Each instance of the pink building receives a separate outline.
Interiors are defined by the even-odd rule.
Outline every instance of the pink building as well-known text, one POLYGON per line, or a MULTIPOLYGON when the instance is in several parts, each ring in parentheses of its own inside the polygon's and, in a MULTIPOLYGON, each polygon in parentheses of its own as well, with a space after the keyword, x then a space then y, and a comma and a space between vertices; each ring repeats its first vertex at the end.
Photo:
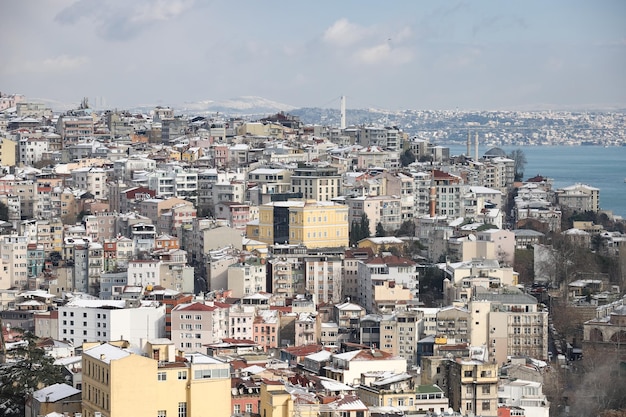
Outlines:
POLYGON ((266 351, 270 349, 279 347, 279 312, 275 310, 260 310, 254 320, 253 331, 253 338, 254 342, 259 344, 266 351))
POLYGON ((250 220, 250 205, 227 201, 223 201, 215 205, 215 217, 218 219, 223 219, 227 221, 233 229, 244 230, 246 229, 246 225, 250 220))

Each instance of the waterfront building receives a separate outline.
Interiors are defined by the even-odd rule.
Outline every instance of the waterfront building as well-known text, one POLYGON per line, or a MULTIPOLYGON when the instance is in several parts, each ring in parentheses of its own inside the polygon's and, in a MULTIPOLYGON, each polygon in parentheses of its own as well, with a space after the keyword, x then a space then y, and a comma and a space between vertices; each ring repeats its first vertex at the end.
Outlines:
POLYGON ((568 207, 576 211, 583 212, 587 211, 598 212, 600 209, 600 189, 584 184, 577 183, 573 185, 561 188, 556 191, 557 200, 560 205, 568 207))

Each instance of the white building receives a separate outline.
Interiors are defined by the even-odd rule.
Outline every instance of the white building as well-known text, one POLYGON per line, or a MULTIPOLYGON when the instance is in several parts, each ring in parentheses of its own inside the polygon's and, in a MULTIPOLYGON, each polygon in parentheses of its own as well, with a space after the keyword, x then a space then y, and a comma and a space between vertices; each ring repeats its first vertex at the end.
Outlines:
POLYGON ((229 322, 229 337, 235 339, 253 340, 253 325, 256 312, 256 306, 237 304, 232 306, 228 312, 229 322))
POLYGON ((162 261, 158 260, 132 260, 128 262, 128 284, 144 287, 148 285, 161 285, 160 269, 162 261))
POLYGON ((25 288, 27 284, 28 271, 27 262, 27 252, 28 236, 6 235, 0 237, 0 255, 2 259, 2 267, 0 270, 0 289, 8 289, 14 287, 21 288, 25 288))
POLYGON ((103 342, 119 340, 126 340, 133 346, 141 348, 142 340, 161 338, 165 336, 165 305, 154 301, 144 302, 137 300, 112 300, 76 299, 60 307, 58 316, 59 340, 70 341, 76 348, 86 342, 103 342))
POLYGON ((266 283, 266 266, 265 262, 255 258, 243 260, 232 265, 228 268, 228 287, 232 292, 232 297, 239 298, 259 292, 267 292, 266 283))
POLYGON ((84 168, 79 168, 71 171, 73 184, 79 189, 89 191, 95 198, 100 200, 108 198, 107 173, 103 168, 86 167, 84 168))
POLYGON ((31 138, 26 138, 19 141, 19 162, 25 166, 33 166, 37 162, 42 161, 44 153, 48 152, 49 139, 42 137, 29 137, 31 138))
POLYGON ((228 318, 230 305, 216 302, 195 302, 177 305, 171 312, 172 327, 171 328, 171 339, 177 347, 186 352, 196 352, 202 349, 204 345, 218 343, 223 339, 229 337, 229 327, 228 318))
POLYGON ((524 408, 524 417, 548 417, 550 405, 546 397, 542 391, 542 384, 538 382, 529 381, 519 379, 502 383, 498 386, 498 396, 499 402, 506 406, 514 406, 524 408))

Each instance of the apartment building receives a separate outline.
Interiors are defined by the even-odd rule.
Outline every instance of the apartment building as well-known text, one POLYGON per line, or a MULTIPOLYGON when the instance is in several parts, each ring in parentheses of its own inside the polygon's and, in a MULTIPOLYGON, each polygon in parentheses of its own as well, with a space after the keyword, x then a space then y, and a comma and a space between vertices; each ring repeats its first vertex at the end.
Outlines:
POLYGON ((316 304, 321 303, 335 303, 341 301, 342 293, 341 287, 342 283, 342 259, 338 256, 314 256, 312 255, 303 257, 304 267, 304 275, 306 292, 312 295, 316 304))
POLYGON ((407 363, 405 359, 387 352, 378 349, 372 348, 371 349, 355 350, 334 354, 332 356, 329 365, 326 369, 328 377, 337 381, 350 385, 357 385, 361 382, 361 374, 378 371, 384 371, 396 373, 404 373, 407 369, 407 363))
POLYGON ((422 316, 421 312, 402 310, 404 311, 397 311, 391 314, 383 315, 380 324, 380 349, 395 356, 399 356, 405 359, 408 366, 420 366, 417 362, 417 342, 422 331, 423 326, 421 322, 422 316))
POLYGON ((82 416, 87 417, 105 417, 129 415, 175 416, 182 417, 203 415, 221 417, 227 417, 231 415, 230 397, 231 385, 229 364, 198 353, 186 354, 178 359, 176 348, 166 340, 157 340, 147 343, 145 356, 109 343, 86 346, 82 356, 83 383, 82 390, 82 416))
POLYGON ((600 189, 584 184, 577 183, 573 185, 561 188, 556 191, 557 200, 560 205, 568 207, 576 211, 582 212, 587 211, 598 212, 600 209, 600 189))
POLYGON ((338 172, 337 168, 329 166, 317 166, 303 163, 299 163, 291 176, 291 193, 301 193, 304 199, 308 200, 325 201, 329 201, 341 195, 341 176, 338 172))
POLYGON ((266 351, 273 348, 278 348, 280 343, 279 323, 280 319, 278 310, 274 310, 258 309, 257 315, 254 319, 253 330, 253 338, 251 339, 266 351))
POLYGON ((359 223, 363 215, 366 215, 369 221, 370 233, 371 237, 375 235, 377 226, 380 222, 384 229, 390 232, 399 229, 402 222, 402 206, 400 196, 359 196, 361 197, 346 198, 345 203, 349 208, 349 221, 351 225, 355 222, 359 223))
POLYGON ((2 268, 0 271, 0 289, 4 289, 15 288, 22 289, 26 288, 28 276, 27 250, 28 242, 27 236, 13 235, 0 236, 0 255, 2 258, 2 268))
POLYGON ((217 302, 191 302, 177 305, 171 310, 171 339, 178 349, 187 352, 196 352, 202 350, 204 345, 216 343, 220 342, 222 339, 230 337, 229 332, 229 314, 231 305, 217 302))
POLYGON ((94 121, 93 117, 89 115, 79 116, 64 115, 59 117, 56 126, 57 133, 61 136, 63 145, 64 147, 73 144, 77 143, 94 135, 94 121))
POLYGON ((232 297, 239 298, 260 292, 267 292, 266 268, 267 268, 265 260, 257 258, 249 258, 247 259, 241 259, 236 263, 229 266, 228 271, 228 289, 232 291, 232 297))
POLYGON ((530 295, 518 291, 510 290, 496 292, 481 288, 477 288, 468 306, 471 317, 471 340, 473 345, 483 345, 489 348, 489 357, 494 359, 498 363, 504 363, 510 356, 528 356, 535 359, 548 360, 548 312, 541 310, 536 299, 530 295))
POLYGON ((105 342, 115 340, 126 340, 134 347, 141 347, 144 339, 154 339, 164 337, 165 323, 165 306, 153 301, 124 300, 74 299, 65 305, 59 307, 58 339, 71 342, 76 348, 87 342, 105 342))
POLYGON ((348 211, 347 206, 325 201, 308 201, 294 201, 276 202, 265 204, 259 207, 259 217, 258 224, 250 224, 247 228, 247 236, 268 244, 298 244, 303 245, 310 249, 316 248, 347 247, 349 242, 348 211))
POLYGON ((410 290, 413 299, 419 300, 419 274, 415 262, 409 259, 404 258, 392 255, 375 256, 365 261, 360 262, 357 274, 360 283, 358 300, 365 308, 369 312, 377 312, 377 306, 375 296, 375 286, 384 286, 386 282, 393 281, 395 286, 401 286, 410 290))
POLYGON ((72 182, 76 188, 90 192, 96 200, 104 200, 108 198, 107 173, 103 168, 86 167, 84 168, 79 168, 72 170, 71 174, 72 176, 72 182))

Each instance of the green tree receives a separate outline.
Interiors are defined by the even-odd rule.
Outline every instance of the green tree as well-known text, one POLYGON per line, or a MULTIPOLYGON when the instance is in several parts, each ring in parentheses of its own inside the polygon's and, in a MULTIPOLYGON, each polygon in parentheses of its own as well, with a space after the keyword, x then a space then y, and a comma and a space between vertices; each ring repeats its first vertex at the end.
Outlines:
POLYGON ((60 366, 54 364, 54 359, 46 354, 44 350, 36 345, 36 337, 31 333, 23 333, 24 345, 10 351, 12 355, 17 361, 0 364, 0 415, 11 417, 25 416, 25 402, 27 395, 34 391, 53 384, 65 382, 60 366))
POLYGON ((9 210, 7 205, 1 202, 0 203, 0 220, 4 221, 8 221, 9 219, 9 210))
POLYGON ((362 214, 359 222, 355 221, 352 222, 349 234, 349 241, 351 246, 355 246, 359 241, 366 238, 370 236, 369 220, 366 214, 362 214))
POLYGON ((512 151, 508 156, 511 159, 515 161, 514 166, 515 177, 515 181, 522 181, 524 174, 524 169, 527 162, 526 156, 522 150, 518 148, 518 149, 512 151))
POLYGON ((400 156, 400 161, 402 166, 405 167, 416 161, 416 157, 415 156, 410 149, 406 149, 400 156))
POLYGON ((365 213, 361 215, 360 230, 360 236, 359 240, 361 240, 370 237, 370 222, 368 217, 365 213))
POLYGON ((376 226, 376 237, 385 237, 386 235, 386 231, 381 222, 378 222, 376 226))
POLYGON ((355 220, 353 221, 352 221, 350 230, 349 235, 350 246, 356 246, 356 245, 360 239, 359 240, 360 234, 360 227, 359 223, 355 220))
POLYGON ((415 225, 414 221, 410 220, 405 220, 401 225, 399 229, 395 232, 395 236, 408 236, 412 237, 415 236, 415 225))

